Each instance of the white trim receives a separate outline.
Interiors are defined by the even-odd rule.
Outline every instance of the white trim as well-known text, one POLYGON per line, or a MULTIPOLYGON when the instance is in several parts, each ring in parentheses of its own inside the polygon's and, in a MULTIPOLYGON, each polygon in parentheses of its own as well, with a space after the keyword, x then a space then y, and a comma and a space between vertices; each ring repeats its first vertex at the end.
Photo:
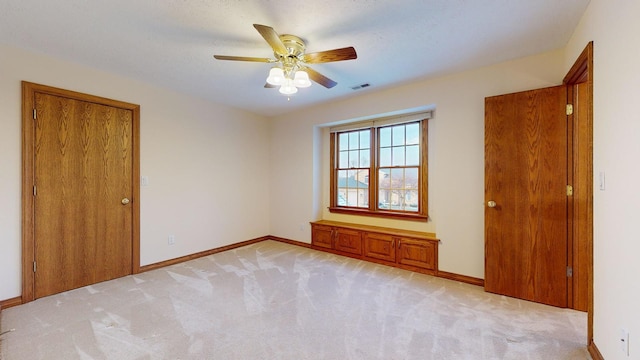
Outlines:
POLYGON ((375 128, 391 125, 401 124, 429 119, 433 118, 433 111, 425 111, 427 112, 422 112, 397 116, 390 116, 377 118, 364 121, 359 121, 331 127, 328 129, 332 133, 350 131, 374 127, 375 128))

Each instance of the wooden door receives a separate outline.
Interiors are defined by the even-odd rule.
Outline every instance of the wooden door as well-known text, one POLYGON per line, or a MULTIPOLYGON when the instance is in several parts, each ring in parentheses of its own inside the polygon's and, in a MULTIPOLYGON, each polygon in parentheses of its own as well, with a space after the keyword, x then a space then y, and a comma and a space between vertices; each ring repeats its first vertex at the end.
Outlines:
POLYGON ((132 110, 78 100, 68 97, 35 92, 34 191, 34 290, 36 298, 127 275, 132 273, 133 197, 133 153, 132 110))
POLYGON ((567 91, 565 86, 554 87, 492 97, 485 99, 485 204, 485 290, 491 292, 561 307, 567 307, 567 119, 566 115, 567 91))

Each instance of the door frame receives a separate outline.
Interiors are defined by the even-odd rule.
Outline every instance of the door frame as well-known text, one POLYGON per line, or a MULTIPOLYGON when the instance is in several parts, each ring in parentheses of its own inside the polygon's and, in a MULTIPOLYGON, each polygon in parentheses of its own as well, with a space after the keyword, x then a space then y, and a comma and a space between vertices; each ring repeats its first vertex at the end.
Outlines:
POLYGON ((35 258, 34 197, 33 193, 35 173, 35 129, 34 125, 35 93, 41 93, 109 106, 128 110, 132 112, 132 202, 132 255, 131 274, 140 273, 140 181, 140 131, 139 127, 140 113, 140 106, 138 105, 68 90, 22 81, 22 289, 21 302, 26 303, 34 300, 35 275, 33 269, 35 258))
MULTIPOLYGON (((586 211, 583 215, 586 217, 584 233, 586 239, 587 255, 587 317, 588 321, 587 328, 587 343, 590 353, 595 346, 593 342, 593 313, 594 309, 593 302, 593 175, 593 101, 593 40, 587 44, 587 45, 568 72, 563 80, 564 84, 569 86, 583 83, 587 83, 587 116, 581 117, 578 121, 583 122, 584 136, 579 143, 579 150, 584 151, 589 155, 586 166, 587 171, 577 174, 573 181, 579 181, 586 185, 586 211)), ((570 171, 576 168, 580 159, 574 155, 572 162, 570 171)), ((581 214, 572 211, 572 223, 576 222, 581 214)), ((570 91, 571 100, 573 104, 575 100, 574 93, 570 91)), ((574 126, 577 119, 572 118, 574 126)), ((575 239, 571 238, 570 242, 572 245, 575 239)), ((575 265, 572 258, 570 266, 575 265)))

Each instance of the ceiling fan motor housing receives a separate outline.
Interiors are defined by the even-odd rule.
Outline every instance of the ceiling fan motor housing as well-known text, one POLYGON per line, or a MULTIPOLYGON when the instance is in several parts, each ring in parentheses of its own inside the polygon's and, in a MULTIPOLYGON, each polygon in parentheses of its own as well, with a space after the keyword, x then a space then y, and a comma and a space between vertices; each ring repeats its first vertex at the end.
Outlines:
POLYGON ((286 56, 293 57, 297 57, 304 54, 306 49, 306 45, 302 39, 296 36, 287 34, 284 34, 279 36, 279 37, 286 48, 289 52, 289 54, 279 54, 275 53, 276 57, 281 57, 286 56))

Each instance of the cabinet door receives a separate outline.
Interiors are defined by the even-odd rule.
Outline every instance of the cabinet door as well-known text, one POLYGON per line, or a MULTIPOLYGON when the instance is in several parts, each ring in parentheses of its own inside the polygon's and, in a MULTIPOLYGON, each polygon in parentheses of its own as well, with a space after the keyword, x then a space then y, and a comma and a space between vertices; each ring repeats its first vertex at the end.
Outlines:
POLYGON ((331 249, 333 241, 332 242, 333 236, 333 228, 329 226, 319 225, 312 225, 312 245, 331 249))
POLYGON ((362 237, 360 231, 338 228, 336 230, 337 233, 336 240, 334 245, 334 249, 353 254, 362 255, 362 237))
POLYGON ((398 258, 397 262, 404 265, 408 265, 433 270, 435 270, 435 246, 432 242, 412 239, 408 238, 401 238, 399 248, 398 258))
POLYGON ((396 261, 395 240, 393 236, 385 234, 373 233, 365 232, 363 236, 364 248, 364 255, 367 257, 394 262, 396 261))

